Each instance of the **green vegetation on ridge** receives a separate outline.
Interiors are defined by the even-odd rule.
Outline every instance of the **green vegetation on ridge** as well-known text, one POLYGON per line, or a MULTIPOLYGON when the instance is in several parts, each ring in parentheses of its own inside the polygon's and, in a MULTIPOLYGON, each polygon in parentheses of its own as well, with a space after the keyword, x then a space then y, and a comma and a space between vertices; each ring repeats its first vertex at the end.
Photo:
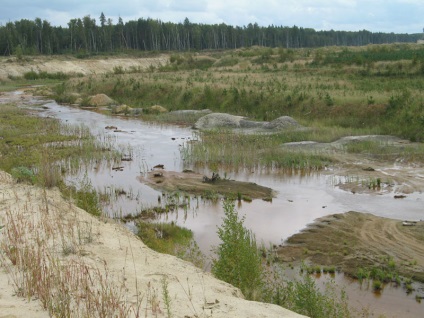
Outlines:
MULTIPOLYGON (((248 117, 257 120, 270 121, 280 116, 290 115, 306 126, 322 129, 350 130, 350 134, 390 134, 416 141, 424 140, 424 76, 424 47, 417 45, 396 44, 355 48, 283 49, 255 48, 193 54, 173 54, 166 66, 144 70, 122 70, 117 73, 81 78, 74 78, 61 85, 55 96, 58 101, 73 102, 77 97, 74 93, 80 94, 82 98, 99 93, 105 93, 119 103, 128 105, 134 109, 144 109, 158 104, 170 110, 195 109, 209 109, 215 112, 224 112, 248 117), (381 55, 383 60, 374 60, 381 55)), ((159 120, 167 115, 154 117, 159 120)))

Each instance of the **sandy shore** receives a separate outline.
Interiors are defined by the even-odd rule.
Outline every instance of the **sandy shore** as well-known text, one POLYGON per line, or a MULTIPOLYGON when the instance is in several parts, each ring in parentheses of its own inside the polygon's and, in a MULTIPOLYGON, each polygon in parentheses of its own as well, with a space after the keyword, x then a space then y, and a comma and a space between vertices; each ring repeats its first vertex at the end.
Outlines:
MULTIPOLYGON (((93 290, 100 290, 99 284, 104 284, 119 293, 121 302, 133 310, 138 307, 142 316, 167 317, 169 312, 175 317, 303 317, 278 306, 244 300, 242 295, 238 289, 224 282, 218 280, 189 263, 172 256, 158 253, 147 248, 140 239, 120 224, 108 219, 97 219, 63 199, 58 190, 44 190, 30 185, 16 184, 5 172, 0 172, 0 225, 4 228, 0 229, 0 242, 5 250, 11 243, 8 233, 13 230, 13 225, 19 224, 24 225, 16 229, 25 239, 23 245, 43 241, 43 253, 59 261, 67 273, 77 265, 89 272, 95 282, 91 282, 93 290), (168 294, 166 298, 164 291, 168 294)), ((49 317, 48 312, 42 308, 43 298, 36 296, 26 299, 16 295, 23 276, 8 258, 3 257, 1 262, 0 281, 0 317, 49 317)), ((85 306, 88 296, 82 296, 73 302, 73 316, 81 316, 86 309, 75 306, 85 306)), ((71 286, 85 286, 79 275, 80 282, 76 284, 70 280, 63 286, 69 289, 71 297, 77 297, 79 290, 73 291, 71 286)), ((129 312, 128 316, 135 316, 133 312, 129 312)))

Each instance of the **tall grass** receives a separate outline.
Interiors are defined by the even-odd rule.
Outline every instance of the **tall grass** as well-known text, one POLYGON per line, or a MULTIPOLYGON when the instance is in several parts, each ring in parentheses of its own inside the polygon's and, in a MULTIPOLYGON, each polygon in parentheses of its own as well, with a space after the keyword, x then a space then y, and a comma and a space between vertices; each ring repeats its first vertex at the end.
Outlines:
POLYGON ((214 130, 200 133, 200 141, 184 145, 182 149, 183 158, 187 164, 201 165, 234 170, 255 169, 302 170, 309 171, 322 169, 333 160, 325 154, 294 151, 282 147, 283 143, 288 142, 304 140, 310 136, 310 133, 302 132, 293 132, 277 134, 244 134, 236 132, 219 130, 214 130))

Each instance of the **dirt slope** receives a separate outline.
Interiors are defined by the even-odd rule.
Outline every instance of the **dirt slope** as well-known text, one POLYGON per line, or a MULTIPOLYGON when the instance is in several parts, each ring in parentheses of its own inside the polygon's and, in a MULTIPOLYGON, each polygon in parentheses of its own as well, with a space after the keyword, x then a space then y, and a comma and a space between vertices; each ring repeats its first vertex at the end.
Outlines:
POLYGON ((6 79, 10 76, 16 77, 21 76, 30 71, 54 73, 58 72, 80 74, 86 75, 113 72, 115 67, 121 67, 124 71, 129 70, 145 69, 151 66, 165 65, 169 59, 167 55, 159 55, 155 57, 136 58, 131 57, 125 58, 120 57, 102 58, 78 59, 72 56, 34 57, 25 58, 20 61, 15 58, 0 58, 0 80, 6 79))
MULTIPOLYGON (((111 220, 95 218, 63 199, 57 190, 43 190, 29 185, 17 184, 4 172, 0 172, 0 225, 4 228, 0 229, 0 242, 6 242, 2 247, 7 247, 7 231, 12 230, 12 223, 23 224, 18 228, 29 243, 45 244, 42 252, 59 258, 64 269, 75 265, 82 266, 94 279, 76 281, 75 285, 71 278, 66 281, 66 286, 86 286, 82 282, 88 282, 98 288, 100 278, 108 283, 104 286, 122 292, 126 304, 137 304, 137 294, 143 317, 167 317, 169 308, 173 317, 303 317, 278 306, 244 300, 239 290, 228 284, 218 280, 190 264, 175 257, 154 252, 145 246, 142 241, 121 225, 111 220), (165 279, 168 285, 166 289, 170 300, 167 308, 165 299, 163 283, 165 279)), ((16 290, 12 286, 10 277, 4 274, 5 269, 9 269, 17 277, 21 277, 7 259, 0 262, 0 317, 49 317, 48 313, 42 309, 38 300, 27 301, 15 296, 16 290)), ((69 295, 76 297, 85 290, 81 288, 69 295)), ((75 312, 82 313, 87 307, 81 309, 75 308, 75 312)), ((88 296, 80 297, 79 302, 84 302, 88 296)))

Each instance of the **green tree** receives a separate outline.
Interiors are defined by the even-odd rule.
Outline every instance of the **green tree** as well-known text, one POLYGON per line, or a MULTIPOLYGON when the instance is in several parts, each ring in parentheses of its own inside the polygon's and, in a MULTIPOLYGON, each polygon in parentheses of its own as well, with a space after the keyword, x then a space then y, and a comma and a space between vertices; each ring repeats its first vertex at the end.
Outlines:
POLYGON ((251 299, 257 299, 259 298, 263 280, 263 270, 261 258, 256 242, 255 238, 251 231, 244 227, 244 216, 240 219, 232 201, 225 201, 223 206, 225 215, 223 220, 223 224, 219 227, 217 233, 222 242, 216 249, 217 258, 213 260, 212 268, 212 272, 216 277, 225 281, 241 289, 246 298, 251 299))

